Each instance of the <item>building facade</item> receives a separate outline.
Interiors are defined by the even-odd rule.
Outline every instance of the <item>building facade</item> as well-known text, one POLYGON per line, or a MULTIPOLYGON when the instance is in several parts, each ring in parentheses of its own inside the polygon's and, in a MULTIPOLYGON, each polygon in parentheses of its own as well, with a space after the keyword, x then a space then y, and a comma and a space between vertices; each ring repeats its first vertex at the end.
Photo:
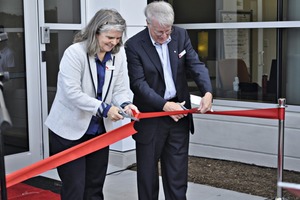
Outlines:
MULTIPOLYGON (((209 70, 214 89, 213 110, 242 110, 278 107, 278 98, 285 98, 287 106, 284 133, 284 169, 300 171, 300 160, 298 142, 300 138, 299 114, 300 110, 300 94, 297 90, 300 72, 300 44, 298 47, 300 20, 300 14, 296 11, 300 6, 300 2, 296 0, 218 0, 214 1, 196 0, 175 1, 169 0, 175 11, 175 25, 187 29, 192 43, 200 58, 205 63, 209 70), (240 84, 238 88, 232 86, 237 76, 240 84)), ((16 0, 10 1, 0 0, 0 33, 7 33, 8 39, 0 42, 0 67, 2 74, 10 74, 8 78, 2 75, 4 104, 7 110, 4 120, 9 123, 10 127, 2 131, 7 169, 9 173, 49 156, 48 130, 43 123, 46 118, 55 94, 59 61, 66 47, 70 45, 75 33, 83 28, 96 11, 102 8, 116 8, 128 22, 127 34, 128 38, 144 28, 146 24, 143 9, 151 1, 141 0, 97 0, 49 1, 45 0, 29 1, 16 0), (12 62, 7 62, 9 51, 14 58, 12 62)), ((278 150, 278 120, 263 119, 243 117, 208 115, 194 115, 196 131, 191 137, 190 155, 235 161, 271 167, 276 167, 278 150)), ((135 162, 134 143, 130 137, 111 146, 111 164, 125 167, 135 162)), ((193 95, 199 95, 191 79, 190 90, 193 95)), ((53 172, 48 172, 47 177, 53 172)))

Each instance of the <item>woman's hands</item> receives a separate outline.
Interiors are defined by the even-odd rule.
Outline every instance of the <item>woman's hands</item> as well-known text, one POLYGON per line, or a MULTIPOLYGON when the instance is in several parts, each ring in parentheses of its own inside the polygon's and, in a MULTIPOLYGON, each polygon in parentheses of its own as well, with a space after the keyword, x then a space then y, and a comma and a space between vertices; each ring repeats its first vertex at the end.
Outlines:
POLYGON ((115 122, 124 118, 120 113, 119 115, 119 110, 121 110, 117 107, 112 105, 107 114, 107 117, 111 120, 115 122))
MULTIPOLYGON (((107 117, 111 120, 115 122, 119 120, 125 119, 123 118, 125 117, 121 115, 119 111, 120 111, 121 108, 117 107, 112 105, 107 114, 107 117)), ((132 104, 128 104, 130 105, 125 106, 123 110, 124 112, 130 116, 134 117, 134 113, 139 113, 139 112, 138 108, 134 105, 132 104)))

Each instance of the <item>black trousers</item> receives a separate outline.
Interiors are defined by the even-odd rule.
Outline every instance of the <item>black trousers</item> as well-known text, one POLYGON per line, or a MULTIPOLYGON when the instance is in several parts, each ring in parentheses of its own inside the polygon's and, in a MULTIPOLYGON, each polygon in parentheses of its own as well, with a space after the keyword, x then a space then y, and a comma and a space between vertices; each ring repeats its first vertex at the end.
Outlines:
MULTIPOLYGON (((103 189, 104 183, 107 171, 109 151, 109 147, 105 147, 107 148, 102 149, 70 162, 57 167, 58 173, 60 178, 62 182, 61 195, 61 200, 104 200, 103 189)), ((53 133, 50 133, 50 150, 51 154, 54 154, 91 139, 96 136, 90 135, 85 135, 78 140, 73 141, 65 139, 53 133)))
POLYGON ((188 116, 175 123, 170 117, 163 117, 158 126, 157 124, 158 129, 154 134, 154 139, 148 144, 136 142, 137 170, 138 192, 139 200, 158 200, 159 192, 159 176, 158 163, 161 162, 161 170, 165 200, 186 200, 187 184, 188 160, 189 134, 189 125, 188 116))

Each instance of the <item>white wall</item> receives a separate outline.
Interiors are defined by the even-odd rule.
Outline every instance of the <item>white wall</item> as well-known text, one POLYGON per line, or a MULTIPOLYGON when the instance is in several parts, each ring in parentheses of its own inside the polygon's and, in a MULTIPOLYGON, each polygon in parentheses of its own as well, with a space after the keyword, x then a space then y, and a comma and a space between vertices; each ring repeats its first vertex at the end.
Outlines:
POLYGON ((103 0, 89 0, 87 3, 87 20, 90 20, 94 13, 98 11, 99 9, 104 8, 113 8, 117 10, 123 17, 126 21, 127 25, 127 28, 126 39, 132 36, 141 30, 146 26, 146 23, 144 15, 144 9, 147 4, 147 0, 128 0, 124 1, 120 0, 109 0, 111 1, 103 0), (134 6, 134 10, 132 13, 133 4, 134 6))
POLYGON ((104 0, 89 0, 86 2, 87 6, 87 21, 89 21, 92 17, 99 9, 104 8, 112 8, 117 10, 123 17, 126 21, 128 27, 139 26, 144 26, 145 24, 145 18, 143 13, 144 9, 147 4, 147 0, 108 0, 110 1, 104 0), (134 7, 134 11, 132 11, 133 9, 134 7))
POLYGON ((87 3, 87 21, 89 21, 92 17, 99 9, 104 8, 113 8, 117 10, 123 17, 126 21, 127 25, 127 38, 131 37, 132 36, 136 33, 143 29, 146 24, 145 18, 144 15, 144 9, 147 4, 147 0, 108 0, 110 1, 104 0, 88 0, 87 3), (134 7, 134 11, 132 11, 133 9, 134 7))
POLYGON ((103 8, 113 8, 117 10, 118 11, 120 11, 120 2, 121 0, 87 0, 86 3, 86 12, 87 18, 86 16, 87 23, 90 20, 97 11, 103 8))
MULTIPOLYGON (((278 149, 279 121, 272 119, 264 119, 243 117, 212 115, 200 115, 194 114, 195 134, 191 136, 190 149, 190 155, 226 160, 236 161, 256 165, 277 168, 278 149)), ((290 106, 286 108, 286 117, 284 123, 285 127, 284 128, 284 168, 290 170, 300 171, 300 159, 298 142, 300 139, 300 118, 299 114, 295 111, 295 107, 290 106)), ((265 104, 249 103, 245 106, 239 103, 233 102, 227 102, 227 105, 221 105, 216 99, 214 107, 214 111, 237 110, 267 108, 275 108, 278 106, 274 104, 265 104)))
POLYGON ((145 0, 129 0, 125 1, 121 1, 121 10, 122 16, 126 19, 127 23, 127 38, 129 38, 138 32, 142 30, 146 26, 146 22, 144 14, 144 8, 146 7, 147 3, 147 1, 145 0), (134 4, 134 11, 131 11, 133 7, 134 4))

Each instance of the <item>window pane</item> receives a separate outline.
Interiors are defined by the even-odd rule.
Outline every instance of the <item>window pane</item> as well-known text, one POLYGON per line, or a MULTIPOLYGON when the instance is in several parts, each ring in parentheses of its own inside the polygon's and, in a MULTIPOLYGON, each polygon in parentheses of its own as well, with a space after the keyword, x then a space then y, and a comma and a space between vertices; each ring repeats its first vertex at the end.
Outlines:
POLYGON ((300 8, 300 1, 298 0, 287 0, 289 1, 284 1, 283 7, 284 13, 283 11, 284 15, 284 19, 282 20, 293 21, 299 21, 300 19, 299 6, 300 8))
MULTIPOLYGON (((277 0, 234 0, 236 1, 228 0, 217 0, 213 1, 203 0, 190 0, 180 1, 168 0, 173 5, 175 13, 175 24, 190 23, 208 23, 223 22, 222 17, 222 12, 231 12, 235 13, 243 11, 252 13, 251 17, 251 21, 277 21, 277 0)), ((232 23, 235 19, 231 19, 232 23)), ((298 7, 292 6, 296 9, 298 7)))
MULTIPOLYGON (((73 43, 73 41, 74 35, 78 32, 76 31, 70 31, 60 30, 62 31, 51 30, 50 35, 50 39, 51 43, 47 44, 46 47, 46 52, 47 72, 47 82, 48 88, 56 88, 57 84, 57 77, 59 69, 59 64, 64 52, 67 48, 69 46, 73 43)), ((53 103, 51 102, 50 106, 53 103)))
POLYGON ((45 11, 45 23, 69 23, 80 24, 81 22, 81 17, 80 0, 62 0, 64 1, 56 0, 46 0, 44 1, 45 11))
POLYGON ((286 100, 288 104, 296 105, 300 105, 300 93, 298 92, 298 88, 300 84, 300 64, 299 66, 300 60, 300 45, 298 45, 300 42, 299 33, 300 35, 300 30, 299 28, 296 28, 292 29, 286 29, 284 30, 283 43, 284 50, 283 51, 283 58, 286 58, 283 60, 282 67, 285 76, 283 78, 283 96, 286 96, 286 100), (286 76, 285 74, 286 71, 286 76))
MULTIPOLYGON (((198 52, 200 60, 204 62, 209 70, 214 90, 214 97, 217 99, 242 100, 248 101, 267 102, 276 102, 277 81, 276 80, 276 29, 229 29, 227 30, 188 30, 194 49, 198 52), (239 80, 238 88, 234 87, 233 83, 236 78, 237 76, 239 80)), ((193 94, 199 95, 198 90, 193 84, 192 79, 190 85, 190 89, 193 94)))
POLYGON ((1 72, 0 81, 1 89, 0 91, 2 100, 1 101, 1 115, 1 126, 3 138, 4 150, 5 155, 9 155, 29 151, 28 124, 27 101, 26 74, 26 70, 25 49, 24 26, 23 1, 19 0, 15 1, 2 1, 0 8, 0 32, 1 36, 0 47, 0 74, 1 72), (9 125, 7 129, 4 125, 9 125))
MULTIPOLYGON (((58 31, 54 30, 51 30, 50 35, 50 39, 51 43, 47 44, 46 45, 46 55, 45 55, 47 66, 47 87, 48 107, 48 111, 50 111, 50 109, 54 100, 57 89, 57 78, 59 70, 59 65, 64 52, 73 42, 74 35, 78 32, 76 31, 62 30, 58 31)), ((51 131, 49 128, 49 132, 51 131)))

